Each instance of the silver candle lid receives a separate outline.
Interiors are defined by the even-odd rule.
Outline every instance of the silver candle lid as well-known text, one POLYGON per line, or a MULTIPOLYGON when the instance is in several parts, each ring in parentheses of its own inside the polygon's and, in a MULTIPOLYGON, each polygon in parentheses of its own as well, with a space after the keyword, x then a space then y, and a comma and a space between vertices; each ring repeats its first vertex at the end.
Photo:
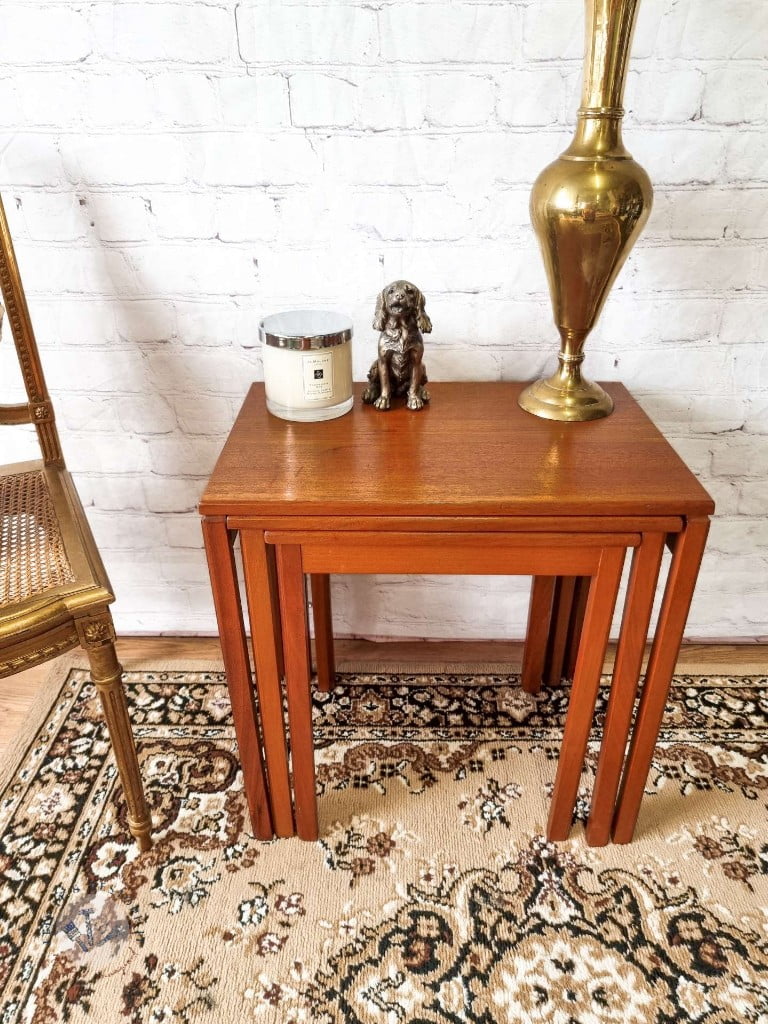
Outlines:
POLYGON ((293 310, 272 314, 262 319, 259 325, 259 338, 265 344, 273 347, 301 351, 318 350, 336 346, 351 341, 353 330, 352 320, 342 314, 333 311, 313 310, 293 310))

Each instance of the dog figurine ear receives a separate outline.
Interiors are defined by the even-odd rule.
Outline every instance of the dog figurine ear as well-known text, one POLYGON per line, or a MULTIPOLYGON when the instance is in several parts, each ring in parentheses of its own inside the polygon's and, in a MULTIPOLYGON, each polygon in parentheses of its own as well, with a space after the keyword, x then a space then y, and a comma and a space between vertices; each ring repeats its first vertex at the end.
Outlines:
POLYGON ((417 326, 422 333, 431 333, 432 329, 432 323, 425 310, 425 296, 419 291, 417 326))
POLYGON ((385 291, 382 290, 377 297, 373 323, 373 329, 382 332, 385 328, 386 322, 385 291))

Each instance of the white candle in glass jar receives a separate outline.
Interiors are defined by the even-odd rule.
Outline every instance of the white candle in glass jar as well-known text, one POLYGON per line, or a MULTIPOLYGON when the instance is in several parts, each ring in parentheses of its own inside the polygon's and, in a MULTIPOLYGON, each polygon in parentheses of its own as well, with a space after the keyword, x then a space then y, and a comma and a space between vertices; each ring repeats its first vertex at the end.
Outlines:
POLYGON ((315 310, 295 310, 270 315, 260 322, 259 331, 262 347, 264 377, 267 407, 275 415, 287 420, 314 421, 331 419, 342 415, 352 409, 352 362, 351 353, 352 321, 340 313, 315 310))

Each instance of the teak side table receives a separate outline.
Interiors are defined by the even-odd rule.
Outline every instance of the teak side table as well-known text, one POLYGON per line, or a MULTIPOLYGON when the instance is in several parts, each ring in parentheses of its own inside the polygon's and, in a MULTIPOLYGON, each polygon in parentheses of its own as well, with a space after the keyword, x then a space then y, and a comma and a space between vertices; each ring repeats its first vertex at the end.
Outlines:
POLYGON ((252 385, 199 505, 252 825, 257 836, 317 836, 305 575, 311 575, 319 683, 328 689, 334 676, 329 584, 330 573, 525 574, 534 578, 523 668, 523 687, 532 692, 544 681, 574 676, 547 830, 550 839, 564 839, 569 831, 625 554, 632 548, 632 563, 586 836, 591 846, 631 840, 714 506, 710 497, 621 384, 606 385, 616 409, 607 420, 563 425, 529 416, 516 405, 522 383, 434 384, 431 406, 415 414, 399 406, 384 414, 357 401, 351 414, 323 423, 290 423, 267 413, 262 385, 252 385), (625 754, 664 544, 674 552, 626 762, 625 754), (256 709, 233 551, 235 535, 240 534, 259 700, 256 709), (285 675, 291 755, 290 771, 280 684, 285 675))

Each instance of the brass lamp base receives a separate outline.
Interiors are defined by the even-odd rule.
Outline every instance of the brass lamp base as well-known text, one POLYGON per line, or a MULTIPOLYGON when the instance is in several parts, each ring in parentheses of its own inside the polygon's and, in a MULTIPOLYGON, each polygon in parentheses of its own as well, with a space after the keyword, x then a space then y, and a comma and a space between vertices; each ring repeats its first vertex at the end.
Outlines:
POLYGON ((521 392, 518 400, 520 405, 525 411, 542 418, 564 422, 582 422, 609 416, 613 409, 613 400, 598 384, 584 379, 580 375, 576 378, 557 373, 550 377, 533 382, 521 392))

